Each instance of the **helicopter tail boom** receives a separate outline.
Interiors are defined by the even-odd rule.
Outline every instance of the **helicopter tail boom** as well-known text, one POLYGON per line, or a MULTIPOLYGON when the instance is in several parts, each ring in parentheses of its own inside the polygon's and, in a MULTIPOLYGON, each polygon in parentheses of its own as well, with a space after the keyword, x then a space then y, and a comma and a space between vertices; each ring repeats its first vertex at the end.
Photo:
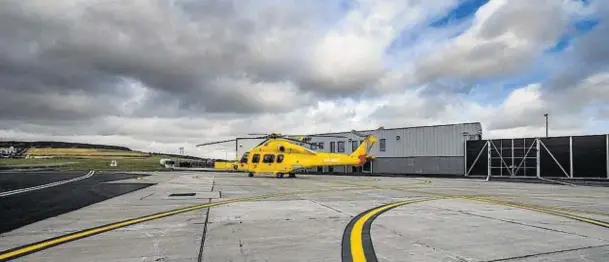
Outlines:
POLYGON ((355 158, 359 158, 359 165, 363 165, 365 162, 371 149, 373 144, 377 141, 376 137, 372 135, 368 135, 363 141, 357 148, 354 152, 350 154, 350 157, 355 158))

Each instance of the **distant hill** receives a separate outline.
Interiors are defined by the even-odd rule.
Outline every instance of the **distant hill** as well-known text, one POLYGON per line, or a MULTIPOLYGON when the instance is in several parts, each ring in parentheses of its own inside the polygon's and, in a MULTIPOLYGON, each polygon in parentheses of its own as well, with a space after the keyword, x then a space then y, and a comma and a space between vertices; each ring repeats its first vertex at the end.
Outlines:
POLYGON ((184 159, 201 160, 205 160, 206 158, 185 155, 171 154, 156 152, 147 152, 135 151, 127 147, 110 145, 82 143, 62 142, 54 141, 33 141, 29 142, 21 141, 0 141, 0 148, 7 148, 12 146, 18 149, 28 149, 22 152, 24 153, 29 152, 36 155, 43 155, 47 154, 56 155, 64 155, 66 156, 71 155, 90 154, 99 155, 92 152, 88 152, 73 150, 69 152, 47 152, 41 149, 47 148, 68 149, 66 148, 79 149, 85 149, 96 150, 100 153, 106 152, 102 155, 122 155, 126 153, 130 156, 140 156, 149 155, 172 157, 184 159), (117 151, 122 151, 125 153, 115 152, 117 151), (114 152, 108 152, 105 150, 112 151, 114 152))
POLYGON ((125 151, 134 151, 127 147, 107 145, 96 144, 78 143, 65 142, 49 141, 36 141, 32 142, 14 141, 0 141, 0 147, 8 147, 12 146, 16 148, 29 148, 33 147, 40 148, 73 148, 96 149, 118 150, 125 151))

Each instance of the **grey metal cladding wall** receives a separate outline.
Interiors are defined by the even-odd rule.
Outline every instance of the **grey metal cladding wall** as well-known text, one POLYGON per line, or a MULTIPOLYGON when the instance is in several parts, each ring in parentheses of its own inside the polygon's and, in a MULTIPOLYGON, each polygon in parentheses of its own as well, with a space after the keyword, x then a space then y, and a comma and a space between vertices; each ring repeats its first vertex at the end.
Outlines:
MULTIPOLYGON (((380 139, 386 139, 386 152, 380 152, 380 141, 373 146, 371 154, 381 157, 402 157, 425 156, 464 156, 464 138, 463 133, 467 132, 471 134, 475 134, 482 129, 480 123, 464 123, 460 124, 431 126, 377 130, 370 132, 380 139), (400 139, 396 140, 399 135, 400 139)), ((312 142, 324 142, 324 151, 329 152, 330 146, 330 141, 345 141, 345 153, 351 153, 351 146, 348 141, 349 138, 354 139, 362 139, 349 133, 335 133, 333 134, 347 136, 348 139, 330 138, 323 138, 315 137, 312 142)))
POLYGON ((398 158, 378 158, 374 161, 373 168, 373 172, 381 174, 385 173, 390 174, 439 174, 458 175, 462 175, 464 167, 464 162, 462 157, 452 157, 420 157, 398 158))
POLYGON ((387 139, 387 152, 375 152, 379 157, 386 156, 404 157, 417 156, 464 156, 464 144, 465 138, 462 132, 474 133, 478 131, 479 124, 458 124, 456 125, 449 125, 425 127, 403 129, 399 130, 398 134, 393 134, 386 136, 388 134, 379 134, 379 139, 383 138, 387 139), (396 142, 396 135, 401 134, 401 139, 396 142))

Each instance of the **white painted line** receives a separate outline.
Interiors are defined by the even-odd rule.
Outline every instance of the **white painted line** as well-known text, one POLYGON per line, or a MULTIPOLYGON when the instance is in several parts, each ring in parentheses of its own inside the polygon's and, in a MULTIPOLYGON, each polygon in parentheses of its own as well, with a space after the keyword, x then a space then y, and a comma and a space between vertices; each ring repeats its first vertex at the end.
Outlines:
POLYGON ((75 182, 89 178, 93 176, 95 172, 94 170, 90 171, 86 174, 86 175, 67 180, 59 181, 42 185, 26 188, 19 189, 0 193, 0 197, 2 197, 23 193, 37 190, 56 186, 65 184, 75 182))

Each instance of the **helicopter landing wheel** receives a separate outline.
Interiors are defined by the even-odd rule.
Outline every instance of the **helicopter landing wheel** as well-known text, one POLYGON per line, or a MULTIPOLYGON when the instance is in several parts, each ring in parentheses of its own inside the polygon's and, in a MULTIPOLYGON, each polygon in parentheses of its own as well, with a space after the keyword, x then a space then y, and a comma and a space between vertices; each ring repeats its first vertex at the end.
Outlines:
POLYGON ((283 175, 285 175, 281 173, 277 173, 276 176, 278 178, 283 178, 283 175))
POLYGON ((291 178, 295 178, 296 177, 295 173, 289 173, 289 177, 291 178))
POLYGON ((253 177, 255 175, 252 173, 250 173, 249 172, 248 177, 253 177))

